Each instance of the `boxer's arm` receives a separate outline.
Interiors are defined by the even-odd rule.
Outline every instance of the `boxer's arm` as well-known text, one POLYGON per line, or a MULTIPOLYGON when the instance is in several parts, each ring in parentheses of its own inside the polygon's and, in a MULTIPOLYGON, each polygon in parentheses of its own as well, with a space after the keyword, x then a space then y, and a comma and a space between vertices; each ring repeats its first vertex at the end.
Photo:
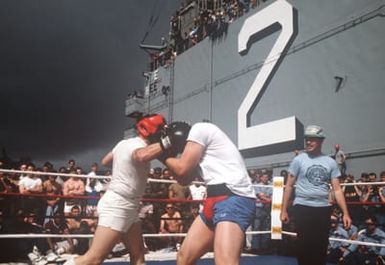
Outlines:
POLYGON ((102 158, 101 163, 102 165, 107 167, 111 165, 113 158, 113 154, 111 150, 109 153, 108 153, 102 158))
POLYGON ((192 141, 188 141, 185 147, 183 152, 179 158, 175 158, 171 157, 166 159, 165 163, 170 170, 178 177, 188 177, 192 172, 199 164, 204 152, 204 146, 192 141))
POLYGON ((139 162, 148 162, 158 157, 163 151, 161 147, 160 143, 154 143, 145 147, 136 149, 132 154, 132 159, 139 162))

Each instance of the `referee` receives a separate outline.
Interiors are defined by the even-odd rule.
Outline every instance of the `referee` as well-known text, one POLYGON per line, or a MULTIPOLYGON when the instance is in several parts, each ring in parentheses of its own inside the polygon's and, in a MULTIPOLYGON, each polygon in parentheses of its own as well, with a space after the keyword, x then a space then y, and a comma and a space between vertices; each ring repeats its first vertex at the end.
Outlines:
POLYGON ((283 199, 283 205, 280 218, 282 222, 288 222, 289 220, 287 209, 294 185, 295 183, 294 212, 297 234, 297 257, 299 265, 322 265, 326 264, 326 255, 328 243, 328 237, 330 226, 330 221, 331 207, 329 203, 329 188, 331 183, 335 196, 336 200, 343 213, 343 223, 345 227, 350 227, 351 221, 347 208, 343 193, 340 186, 338 178, 341 174, 337 164, 334 159, 322 153, 322 145, 325 138, 323 128, 316 125, 310 125, 306 127, 304 134, 305 140, 305 151, 293 159, 289 168, 289 175, 285 189, 283 199))

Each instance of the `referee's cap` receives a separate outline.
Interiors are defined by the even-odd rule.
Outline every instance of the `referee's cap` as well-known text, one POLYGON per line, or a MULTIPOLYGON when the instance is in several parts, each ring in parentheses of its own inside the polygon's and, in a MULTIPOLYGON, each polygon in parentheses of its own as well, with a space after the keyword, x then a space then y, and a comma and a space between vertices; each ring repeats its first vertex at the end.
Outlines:
POLYGON ((317 138, 324 139, 325 137, 325 136, 323 128, 317 125, 308 125, 305 130, 304 135, 305 138, 317 138))

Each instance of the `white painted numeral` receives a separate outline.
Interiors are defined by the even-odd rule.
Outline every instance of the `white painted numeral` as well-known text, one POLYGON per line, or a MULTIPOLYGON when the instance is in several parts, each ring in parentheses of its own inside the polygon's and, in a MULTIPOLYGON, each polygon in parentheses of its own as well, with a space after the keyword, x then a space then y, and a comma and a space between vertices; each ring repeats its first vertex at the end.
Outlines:
MULTIPOLYGON (((271 78, 279 64, 296 35, 297 30, 295 27, 297 26, 294 8, 287 2, 283 0, 278 0, 246 20, 238 36, 238 53, 246 51, 248 42, 252 36, 276 25, 280 25, 281 31, 258 74, 238 110, 238 149, 245 150, 296 140, 296 122, 294 116, 252 126, 249 121, 257 99, 263 88, 271 78)), ((272 30, 271 34, 277 30, 272 30)))

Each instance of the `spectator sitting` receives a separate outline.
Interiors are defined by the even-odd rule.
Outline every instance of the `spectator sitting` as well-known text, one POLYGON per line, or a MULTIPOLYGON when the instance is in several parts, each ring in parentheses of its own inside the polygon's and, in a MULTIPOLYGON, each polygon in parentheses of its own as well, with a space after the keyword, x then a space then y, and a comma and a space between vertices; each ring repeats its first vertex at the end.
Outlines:
POLYGON ((259 181, 260 176, 257 170, 255 169, 248 169, 248 173, 251 180, 253 184, 257 184, 259 181))
MULTIPOLYGON (((359 187, 356 185, 352 186, 342 186, 342 189, 344 193, 345 199, 348 202, 358 202, 360 199, 360 195, 359 197, 360 192, 359 187)), ((344 182, 345 183, 355 183, 354 178, 354 176, 350 174, 348 174, 345 179, 344 182)))
POLYGON ((385 216, 384 211, 385 207, 384 202, 385 204, 385 171, 382 171, 380 174, 380 181, 384 183, 383 185, 379 186, 378 187, 378 192, 380 200, 383 203, 381 207, 382 210, 380 210, 382 213, 381 217, 376 220, 378 220, 378 224, 382 226, 383 229, 385 229, 385 216))
POLYGON ((285 185, 288 177, 288 171, 286 170, 281 170, 280 173, 280 177, 281 175, 284 179, 284 183, 285 185))
MULTIPOLYGON (((203 200, 205 199, 207 194, 207 190, 205 186, 197 182, 201 181, 200 178, 197 177, 194 179, 195 183, 190 185, 189 188, 190 195, 192 200, 203 200)), ((199 210, 202 210, 203 208, 203 204, 201 203, 199 203, 199 210)), ((190 205, 193 206, 194 204, 190 205)))
POLYGON ((76 169, 76 161, 74 159, 70 159, 67 164, 66 172, 67 170, 67 172, 71 172, 71 171, 76 169))
MULTIPOLYGON (((27 163, 21 163, 19 169, 21 171, 27 171, 28 165, 27 163)), ((26 177, 26 174, 25 173, 21 173, 18 177, 18 180, 20 180, 25 177, 26 177)))
MULTIPOLYGON (((143 233, 148 233, 152 234, 157 233, 158 229, 155 224, 159 220, 155 220, 154 209, 154 205, 150 202, 141 202, 141 206, 138 215, 142 222, 142 227, 143 233)), ((158 244, 158 240, 159 239, 150 237, 151 238, 144 238, 144 243, 147 250, 155 251, 157 248, 158 244)))
MULTIPOLYGON (((327 255, 326 260, 329 262, 333 263, 337 263, 340 259, 342 255, 346 250, 349 245, 350 244, 338 241, 335 241, 329 240, 329 243, 327 251, 327 255)), ((339 224, 338 216, 334 215, 331 215, 331 226, 329 236, 330 237, 341 239, 349 239, 349 236, 346 230, 342 227, 339 224)))
MULTIPOLYGON (((47 238, 48 246, 49 244, 50 249, 58 255, 60 255, 66 253, 73 253, 74 251, 75 245, 77 245, 77 241, 76 239, 66 238, 47 238)), ((53 219, 50 219, 44 226, 46 232, 53 234, 69 234, 69 230, 64 218, 64 215, 60 213, 56 212, 54 215, 53 219)))
MULTIPOLYGON (((14 249, 11 249, 11 251, 16 251, 22 256, 27 256, 33 264, 45 264, 49 261, 54 261, 57 257, 50 249, 46 239, 44 238, 25 238, 27 239, 19 240, 15 241, 14 249)), ((43 227, 37 223, 37 215, 32 212, 27 212, 19 211, 18 215, 16 220, 12 222, 12 229, 7 229, 7 233, 20 233, 24 234, 29 233, 35 233, 40 234, 44 232, 43 227)))
MULTIPOLYGON (((64 182, 63 189, 63 195, 68 196, 79 196, 84 195, 85 190, 85 186, 83 181, 80 178, 72 176, 69 179, 64 182)), ((77 206, 81 209, 81 203, 80 199, 73 198, 75 199, 65 199, 64 209, 64 213, 67 217, 68 216, 73 206, 77 206)), ((76 174, 76 170, 71 170, 70 173, 72 174, 76 174)))
MULTIPOLYGON (((182 233, 183 231, 183 223, 181 219, 181 215, 179 211, 176 210, 173 204, 167 204, 166 207, 166 213, 164 213, 161 217, 160 224, 159 233, 163 234, 170 233, 182 233)), ((167 247, 174 247, 178 250, 180 246, 181 241, 182 237, 162 237, 161 240, 163 240, 167 245, 167 247)))
MULTIPOLYGON (((151 182, 150 185, 150 190, 151 191, 147 190, 145 196, 148 198, 167 199, 168 197, 168 189, 169 183, 155 182, 151 182)), ((154 203, 155 215, 158 220, 163 213, 163 209, 162 211, 163 206, 162 203, 154 203)), ((156 179, 164 180, 164 177, 162 173, 162 169, 159 167, 155 167, 152 176, 155 180, 156 179)))
POLYGON ((68 228, 70 233, 75 233, 80 227, 81 218, 81 214, 80 207, 76 205, 74 206, 72 206, 72 207, 68 215, 67 214, 66 224, 68 228))
MULTIPOLYGON (((18 202, 18 199, 15 197, 11 197, 3 196, 5 197, 0 197, 0 210, 4 211, 5 214, 15 214, 17 210, 16 210, 18 202)), ((14 184, 7 174, 0 172, 0 192, 8 193, 9 192, 18 192, 18 186, 14 184)))
POLYGON ((184 223, 183 229, 184 231, 188 231, 188 230, 193 222, 194 222, 195 218, 199 216, 200 206, 200 204, 198 203, 191 203, 190 208, 190 212, 186 215, 184 216, 184 220, 186 220, 182 223, 184 223))
MULTIPOLYGON (((154 196, 154 198, 161 198, 163 199, 168 198, 168 188, 169 184, 168 183, 156 182, 154 183, 152 183, 152 193, 154 196)), ((166 178, 165 177, 162 173, 162 169, 160 167, 156 167, 155 169, 154 167, 153 177, 154 179, 158 179, 162 180, 166 178)))
POLYGON ((351 228, 346 229, 345 227, 345 229, 348 234, 350 240, 356 240, 358 235, 358 230, 357 226, 356 226, 352 224, 350 227, 351 228))
MULTIPOLYGON (((19 181, 19 192, 24 195, 42 194, 43 190, 42 180, 38 175, 31 173, 27 173, 26 176, 19 181)), ((38 223, 42 223, 44 219, 43 214, 44 216, 44 201, 42 198, 31 196, 23 196, 21 200, 21 210, 24 212, 28 212, 35 211, 38 216, 38 223)), ((27 171, 31 172, 35 171, 35 165, 31 164, 27 166, 27 171)))
MULTIPOLYGON (((340 261, 346 262, 343 264, 362 265, 360 264, 376 265, 379 257, 385 257, 385 248, 378 247, 374 246, 370 246, 351 244, 348 249, 344 252, 343 257, 340 261)), ((385 244, 385 234, 382 230, 377 227, 377 219, 373 216, 369 216, 365 218, 365 224, 366 228, 360 231, 357 238, 358 241, 376 243, 381 244, 385 244)))
MULTIPOLYGON (((70 234, 87 234, 92 233, 91 226, 95 231, 96 222, 92 220, 83 219, 81 215, 80 207, 76 205, 71 208, 71 209, 70 213, 67 219, 67 224, 69 231, 70 234)), ((89 240, 86 238, 80 238, 82 239, 78 239, 78 243, 75 247, 75 253, 83 255, 88 250, 89 240)))
MULTIPOLYGON (((168 197, 169 199, 180 200, 187 200, 190 196, 190 191, 188 186, 183 186, 178 183, 172 183, 168 188, 168 197)), ((179 211, 183 214, 187 214, 190 210, 189 209, 189 205, 185 203, 180 202, 176 202, 175 205, 179 211)), ((163 176, 164 178, 173 180, 174 178, 171 174, 170 170, 166 167, 163 171, 163 176)))
MULTIPOLYGON (((61 176, 57 176, 55 180, 58 184, 59 183, 63 188, 65 180, 69 179, 66 177, 61 176)), ((58 173, 64 174, 62 173, 67 173, 66 168, 64 167, 60 167, 58 171, 58 173)))
MULTIPOLYGON (((98 179, 94 178, 87 178, 87 183, 85 187, 86 195, 89 196, 99 196, 101 192, 104 188, 102 184, 98 179)), ((97 215, 97 209, 98 199, 94 198, 90 199, 87 199, 86 204, 86 215, 89 217, 96 217, 97 215)), ((87 175, 93 177, 97 176, 96 175, 97 169, 97 163, 93 163, 91 167, 91 172, 87 175)))
MULTIPOLYGON (((60 184, 55 181, 55 176, 53 175, 48 175, 48 179, 43 182, 43 191, 48 195, 61 195, 62 191, 62 188, 60 184)), ((46 200, 46 208, 45 215, 44 224, 48 223, 49 220, 53 219, 53 216, 55 212, 59 211, 59 207, 60 199, 59 197, 48 197, 46 200)))
MULTIPOLYGON (((357 182, 360 183, 364 183, 368 182, 368 173, 364 172, 362 172, 360 178, 357 182)), ((359 185, 357 186, 359 190, 360 201, 361 199, 362 201, 361 197, 364 195, 362 194, 367 192, 367 186, 365 185, 359 185)))
MULTIPOLYGON (((380 198, 378 192, 378 187, 374 185, 367 185, 365 189, 362 190, 361 199, 362 202, 376 203, 380 203, 380 198)), ((374 215, 377 219, 377 217, 381 217, 383 214, 383 212, 381 212, 381 206, 377 204, 375 205, 367 205, 362 207, 366 210, 366 215, 374 215)), ((372 172, 367 175, 367 182, 375 182, 377 178, 376 173, 372 172)))
MULTIPOLYGON (((255 187, 255 192, 257 196, 255 217, 253 227, 253 231, 263 231, 270 230, 270 218, 272 195, 272 188, 266 185, 271 185, 269 174, 267 170, 263 169, 261 172, 260 180, 259 184, 267 187, 260 187, 262 186, 255 187)), ((260 253, 265 253, 268 251, 269 237, 266 235, 254 235, 252 241, 252 247, 253 251, 257 251, 260 253)))
POLYGON ((71 210, 67 219, 67 225, 70 233, 76 233, 83 228, 81 223, 85 223, 88 227, 90 229, 86 229, 91 232, 95 229, 96 225, 96 220, 92 219, 83 218, 81 214, 80 207, 75 205, 71 209, 71 210))

